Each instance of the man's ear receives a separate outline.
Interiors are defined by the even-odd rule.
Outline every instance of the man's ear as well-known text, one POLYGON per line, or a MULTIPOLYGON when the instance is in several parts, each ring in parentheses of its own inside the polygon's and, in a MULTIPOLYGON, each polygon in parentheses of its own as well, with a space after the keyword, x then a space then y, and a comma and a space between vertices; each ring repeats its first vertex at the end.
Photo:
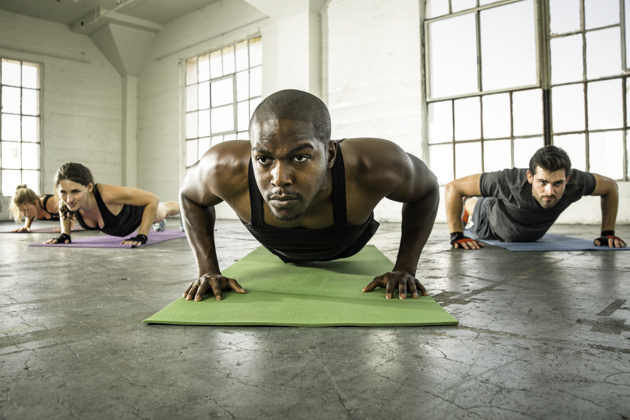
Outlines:
POLYGON ((327 147, 327 165, 329 169, 333 166, 336 159, 337 151, 339 146, 338 142, 334 141, 329 141, 327 147))
POLYGON ((527 170, 526 175, 527 173, 527 178, 529 183, 532 184, 533 182, 533 176, 529 170, 527 170))

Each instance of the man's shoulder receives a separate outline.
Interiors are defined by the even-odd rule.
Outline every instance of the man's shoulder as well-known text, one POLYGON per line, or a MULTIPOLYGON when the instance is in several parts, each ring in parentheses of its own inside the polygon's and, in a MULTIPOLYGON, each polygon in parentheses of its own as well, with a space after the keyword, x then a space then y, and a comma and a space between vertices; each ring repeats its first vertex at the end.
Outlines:
POLYGON ((342 140, 341 147, 346 168, 352 170, 358 170, 359 174, 381 167, 386 167, 395 165, 400 161, 406 159, 406 155, 403 149, 396 144, 388 140, 377 138, 350 138, 342 140))
POLYGON ((249 162, 251 154, 251 149, 250 142, 246 140, 234 140, 220 143, 211 147, 198 162, 196 169, 201 182, 212 185, 214 190, 218 193, 227 191, 234 192, 247 187, 247 181, 249 162))

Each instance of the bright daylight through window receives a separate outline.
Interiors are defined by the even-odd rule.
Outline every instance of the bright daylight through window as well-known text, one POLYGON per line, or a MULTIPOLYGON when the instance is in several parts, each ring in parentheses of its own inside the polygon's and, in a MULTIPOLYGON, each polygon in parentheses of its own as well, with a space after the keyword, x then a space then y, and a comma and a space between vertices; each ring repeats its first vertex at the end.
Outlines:
POLYGON ((596 172, 618 180, 628 180, 626 96, 630 41, 630 29, 626 23, 630 14, 630 0, 427 0, 425 30, 429 161, 441 184, 468 175, 511 167, 526 167, 532 154, 544 144, 556 144, 568 152, 575 168, 596 172))
POLYGON ((0 156, 0 193, 5 196, 12 196, 18 184, 25 184, 39 195, 40 189, 40 69, 39 64, 12 60, 2 58, 0 69, 0 106, 1 110, 0 125, 0 141, 1 145, 0 156))
POLYGON ((253 111, 260 102, 262 93, 262 41, 260 36, 238 42, 196 57, 186 60, 186 167, 189 167, 199 160, 212 145, 229 140, 240 139, 247 140, 249 119, 253 111))

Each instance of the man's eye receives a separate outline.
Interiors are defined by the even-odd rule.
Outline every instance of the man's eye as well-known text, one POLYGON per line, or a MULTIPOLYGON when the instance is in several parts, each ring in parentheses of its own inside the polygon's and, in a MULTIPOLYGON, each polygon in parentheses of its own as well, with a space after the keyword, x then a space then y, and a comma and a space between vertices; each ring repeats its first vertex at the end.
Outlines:
POLYGON ((305 162, 309 159, 308 158, 307 156, 299 155, 297 156, 295 156, 294 159, 297 162, 305 162))
POLYGON ((256 158, 259 163, 265 165, 263 164, 268 164, 270 160, 268 157, 262 156, 260 156, 256 158))

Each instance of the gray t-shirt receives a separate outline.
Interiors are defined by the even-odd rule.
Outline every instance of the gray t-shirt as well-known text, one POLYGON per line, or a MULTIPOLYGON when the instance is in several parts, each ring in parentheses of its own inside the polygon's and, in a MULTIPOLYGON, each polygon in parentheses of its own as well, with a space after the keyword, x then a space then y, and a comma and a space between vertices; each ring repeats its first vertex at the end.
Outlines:
POLYGON ((592 194, 596 186, 596 181, 594 175, 576 169, 572 169, 564 194, 554 207, 544 210, 532 196, 532 186, 527 179, 527 169, 512 168, 500 171, 482 174, 480 180, 480 189, 482 196, 497 198, 489 203, 487 210, 487 215, 491 230, 495 237, 505 242, 519 242, 534 241, 542 237, 564 210, 583 196, 592 194))

